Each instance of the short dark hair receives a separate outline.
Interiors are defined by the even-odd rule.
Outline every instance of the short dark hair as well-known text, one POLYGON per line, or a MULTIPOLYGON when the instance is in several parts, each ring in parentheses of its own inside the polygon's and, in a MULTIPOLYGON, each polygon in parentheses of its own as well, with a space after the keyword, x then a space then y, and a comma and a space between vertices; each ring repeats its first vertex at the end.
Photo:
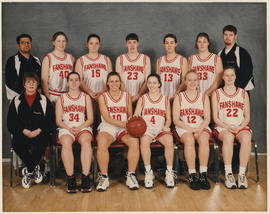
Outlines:
POLYGON ((64 36, 67 42, 68 42, 68 39, 64 32, 59 31, 55 33, 54 34, 52 38, 52 41, 55 41, 59 35, 60 35, 64 36))
POLYGON ((101 41, 100 37, 96 34, 90 34, 87 39, 87 41, 88 43, 90 39, 93 38, 93 37, 98 39, 100 43, 101 41))
POLYGON ((160 85, 159 88, 161 88, 162 84, 161 79, 159 74, 155 73, 152 73, 148 75, 147 80, 147 82, 149 78, 152 77, 156 77, 157 78, 160 85))
POLYGON ((223 69, 223 74, 224 72, 224 71, 230 69, 234 70, 235 75, 236 73, 236 71, 234 66, 228 65, 230 66, 225 66, 223 69))
POLYGON ((74 71, 70 72, 67 76, 67 81, 69 81, 70 76, 74 74, 75 74, 79 77, 79 81, 81 79, 79 73, 78 73, 74 71))
POLYGON ((165 35, 163 39, 163 43, 165 43, 166 38, 173 38, 175 42, 176 43, 177 43, 177 39, 175 35, 171 33, 169 33, 165 35))
POLYGON ((197 40, 198 42, 199 37, 204 37, 208 40, 209 44, 208 48, 209 46, 210 48, 211 43, 209 37, 209 35, 207 33, 203 32, 202 32, 198 34, 196 38, 195 47, 197 49, 198 49, 197 44, 197 40))
POLYGON ((126 41, 131 40, 137 40, 139 43, 139 38, 137 34, 133 33, 131 33, 126 36, 126 41))
MULTIPOLYGON (((106 86, 109 91, 110 88, 108 86, 108 81, 111 76, 118 76, 121 84, 121 77, 119 73, 115 71, 113 71, 109 73, 108 74, 106 82, 106 86)), ((121 90, 121 85, 120 88, 121 90)))
POLYGON ((28 34, 21 34, 17 36, 16 39, 17 44, 21 43, 20 42, 20 39, 23 38, 29 38, 32 43, 32 37, 28 34))
POLYGON ((234 26, 232 25, 228 25, 224 27, 223 30, 223 35, 225 31, 228 31, 233 32, 236 36, 237 32, 237 28, 234 26))
POLYGON ((25 74, 24 72, 23 81, 23 85, 24 87, 27 78, 30 78, 36 80, 39 86, 40 80, 37 74, 33 72, 26 72, 25 74))

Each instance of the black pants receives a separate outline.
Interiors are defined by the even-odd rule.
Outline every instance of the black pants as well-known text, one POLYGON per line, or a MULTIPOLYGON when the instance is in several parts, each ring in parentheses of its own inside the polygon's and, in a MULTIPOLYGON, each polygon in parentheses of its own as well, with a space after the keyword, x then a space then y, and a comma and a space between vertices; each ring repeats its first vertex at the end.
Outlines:
POLYGON ((41 158, 44 153, 47 146, 49 142, 49 136, 41 134, 34 138, 29 138, 22 134, 18 135, 13 135, 12 144, 12 146, 17 155, 19 156, 24 163, 28 169, 29 172, 32 172, 37 164, 40 162, 41 158), (31 152, 30 149, 31 145, 32 147, 31 152))

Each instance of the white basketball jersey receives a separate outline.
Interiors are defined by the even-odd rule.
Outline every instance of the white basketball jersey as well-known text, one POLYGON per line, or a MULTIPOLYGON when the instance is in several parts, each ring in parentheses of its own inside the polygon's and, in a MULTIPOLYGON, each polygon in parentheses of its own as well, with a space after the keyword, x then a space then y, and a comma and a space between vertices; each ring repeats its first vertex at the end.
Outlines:
POLYGON ((102 92, 106 83, 108 72, 108 60, 107 56, 100 54, 99 54, 97 58, 93 59, 91 58, 87 55, 80 57, 80 60, 82 67, 83 80, 87 87, 95 93, 97 93, 102 92))
POLYGON ((70 127, 77 127, 84 123, 86 120, 86 94, 82 92, 81 91, 79 95, 77 98, 73 98, 67 93, 65 93, 60 96, 61 103, 63 112, 62 121, 70 127))
POLYGON ((217 57, 218 57, 216 54, 210 53, 208 57, 205 59, 201 59, 198 54, 190 56, 189 58, 189 62, 191 66, 191 69, 197 72, 198 73, 199 83, 199 88, 200 92, 204 93, 214 82, 216 78, 216 69, 217 57))
POLYGON ((158 67, 160 74, 162 85, 161 89, 161 93, 168 97, 169 99, 173 97, 175 93, 181 82, 181 76, 183 61, 183 56, 177 54, 174 59, 170 60, 168 60, 166 56, 159 57, 158 62, 158 67))
POLYGON ((244 108, 245 90, 238 88, 234 94, 230 95, 225 92, 222 88, 220 88, 215 91, 216 98, 217 96, 218 110, 218 116, 221 121, 226 124, 229 125, 239 126, 243 121, 244 119, 244 108))
POLYGON ((193 100, 189 99, 188 95, 184 92, 179 93, 178 95, 180 106, 180 120, 184 122, 186 124, 192 127, 197 127, 203 122, 204 118, 204 109, 205 95, 204 95, 198 91, 197 90, 197 95, 195 99, 193 100))
POLYGON ((65 53, 65 55, 63 58, 57 57, 54 53, 50 53, 46 55, 48 57, 49 61, 49 77, 48 81, 49 89, 49 93, 56 96, 60 96, 61 94, 66 92, 68 91, 67 82, 67 77, 69 73, 73 71, 74 58, 69 54, 65 53))
POLYGON ((137 95, 145 80, 145 72, 146 58, 147 56, 143 54, 138 54, 137 58, 133 60, 129 58, 130 57, 126 54, 122 54, 124 55, 120 55, 120 63, 122 70, 122 81, 127 89, 128 93, 132 96, 133 96, 137 95))
POLYGON ((142 116, 146 122, 148 127, 154 128, 156 130, 160 130, 164 127, 166 119, 166 111, 168 104, 168 97, 161 94, 159 98, 155 101, 151 99, 148 93, 142 96, 142 116))
MULTIPOLYGON (((110 117, 117 120, 122 121, 127 121, 128 106, 128 102, 129 96, 128 98, 128 93, 121 91, 121 94, 118 100, 116 100, 111 96, 109 92, 104 92, 103 95, 105 102, 105 104, 108 110, 110 117)), ((102 122, 106 123, 106 122, 101 115, 102 122)))

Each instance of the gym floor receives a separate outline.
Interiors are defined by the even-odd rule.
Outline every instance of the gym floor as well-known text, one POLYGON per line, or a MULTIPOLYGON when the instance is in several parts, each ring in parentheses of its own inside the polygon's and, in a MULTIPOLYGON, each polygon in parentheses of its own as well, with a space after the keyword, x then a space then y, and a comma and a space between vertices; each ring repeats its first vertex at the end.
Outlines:
MULTIPOLYGON (((251 158, 247 175, 249 183, 249 188, 245 190, 230 190, 225 188, 223 175, 221 175, 221 182, 216 185, 213 181, 213 176, 210 176, 211 190, 192 191, 188 186, 187 174, 180 175, 180 181, 175 188, 171 189, 166 188, 163 181, 164 177, 163 173, 158 170, 154 172, 156 176, 154 186, 154 188, 149 190, 144 188, 143 183, 144 176, 141 172, 139 176, 140 189, 136 191, 129 190, 125 185, 125 179, 119 170, 115 170, 118 165, 116 164, 111 168, 112 172, 110 176, 110 186, 106 192, 98 192, 93 188, 92 192, 71 194, 66 193, 65 178, 64 173, 59 173, 56 180, 56 187, 50 187, 49 183, 37 185, 33 184, 30 189, 24 189, 21 185, 21 178, 15 176, 13 187, 9 187, 9 163, 3 163, 3 196, 2 203, 3 211, 8 212, 17 212, 21 211, 26 212, 41 211, 45 212, 52 211, 246 211, 267 211, 267 173, 267 155, 259 155, 260 182, 256 183, 256 173, 253 155, 251 158)), ((77 182, 80 183, 79 177, 77 182)))

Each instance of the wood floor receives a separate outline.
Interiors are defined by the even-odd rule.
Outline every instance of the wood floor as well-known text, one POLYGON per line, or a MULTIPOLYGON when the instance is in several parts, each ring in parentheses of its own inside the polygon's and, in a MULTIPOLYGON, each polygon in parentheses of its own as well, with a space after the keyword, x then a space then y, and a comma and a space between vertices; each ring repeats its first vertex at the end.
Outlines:
POLYGON ((143 181, 144 177, 142 173, 139 178, 141 186, 139 190, 135 191, 130 191, 125 185, 125 178, 114 178, 110 179, 110 188, 105 192, 98 192, 95 190, 89 193, 84 194, 80 192, 73 194, 67 194, 65 191, 66 187, 64 177, 56 179, 56 187, 51 187, 47 184, 32 185, 30 189, 24 189, 21 185, 21 180, 17 177, 14 178, 14 185, 11 189, 9 185, 9 163, 3 163, 3 199, 2 203, 3 211, 10 212, 25 211, 267 211, 267 163, 266 156, 259 156, 260 176, 261 183, 257 184, 254 162, 254 158, 252 155, 248 174, 249 188, 246 190, 229 190, 224 187, 222 175, 220 184, 216 184, 211 180, 211 189, 207 191, 206 190, 192 191, 188 186, 187 176, 181 176, 179 184, 173 189, 166 188, 163 182, 163 177, 156 178, 154 188, 150 190, 143 188, 143 181))

